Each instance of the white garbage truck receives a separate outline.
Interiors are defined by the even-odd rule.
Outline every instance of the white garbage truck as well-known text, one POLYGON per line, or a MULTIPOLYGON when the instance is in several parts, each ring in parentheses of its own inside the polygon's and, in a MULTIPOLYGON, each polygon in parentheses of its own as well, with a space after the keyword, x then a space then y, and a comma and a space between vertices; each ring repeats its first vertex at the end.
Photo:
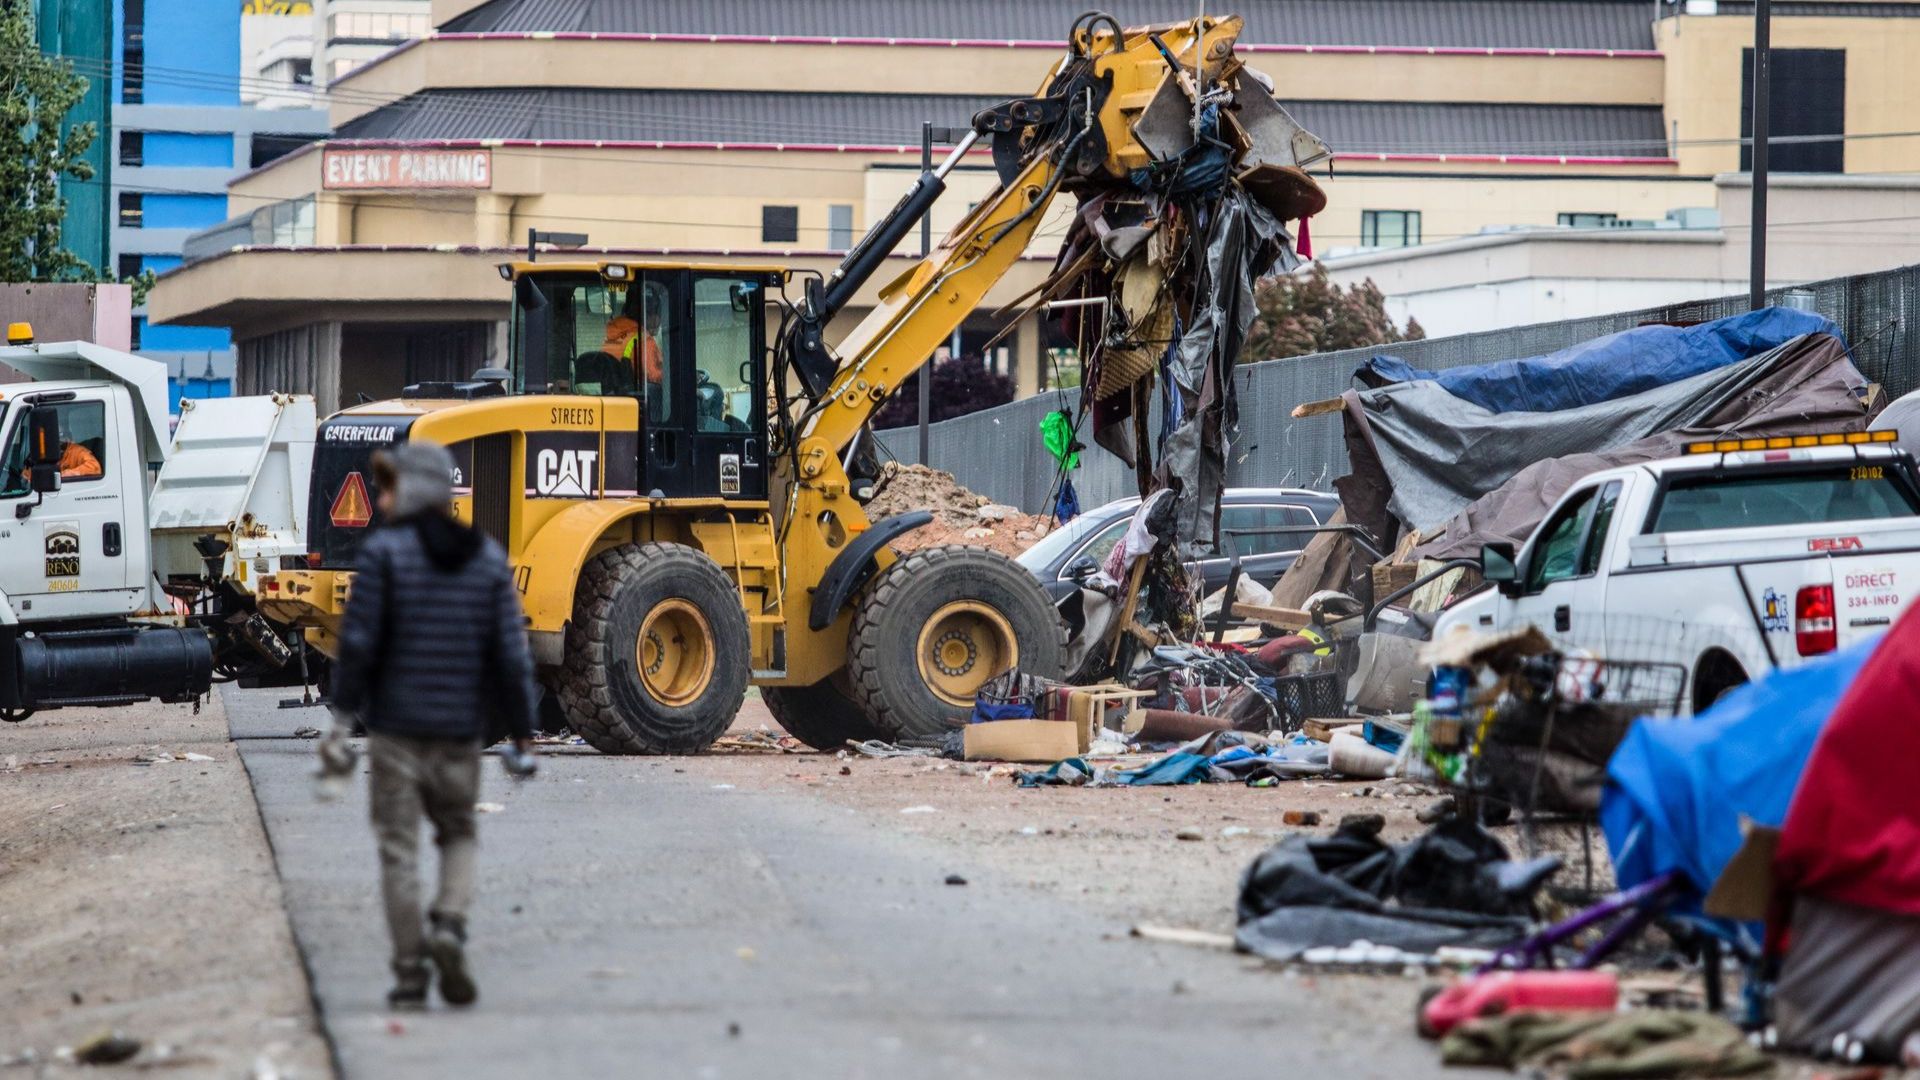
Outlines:
POLYGON ((182 401, 177 429, 169 425, 167 369, 157 362, 87 342, 33 344, 29 327, 12 325, 0 362, 31 380, 0 385, 0 719, 17 721, 35 712, 63 707, 194 701, 219 677, 289 685, 302 680, 303 647, 293 632, 266 622, 254 609, 250 582, 305 556, 305 519, 316 415, 312 397, 291 395, 182 401))

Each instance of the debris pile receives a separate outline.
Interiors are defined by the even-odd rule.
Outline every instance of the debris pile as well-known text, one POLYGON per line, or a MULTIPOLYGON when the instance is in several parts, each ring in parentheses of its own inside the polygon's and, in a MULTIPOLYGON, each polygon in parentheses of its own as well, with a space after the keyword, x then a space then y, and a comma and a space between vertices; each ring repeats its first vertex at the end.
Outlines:
POLYGON ((882 467, 873 498, 865 506, 868 518, 875 520, 918 509, 932 511, 935 520, 894 540, 892 546, 900 552, 951 544, 983 547, 1016 557, 1053 528, 1050 516, 1028 514, 970 491, 947 472, 922 465, 888 462, 882 467))

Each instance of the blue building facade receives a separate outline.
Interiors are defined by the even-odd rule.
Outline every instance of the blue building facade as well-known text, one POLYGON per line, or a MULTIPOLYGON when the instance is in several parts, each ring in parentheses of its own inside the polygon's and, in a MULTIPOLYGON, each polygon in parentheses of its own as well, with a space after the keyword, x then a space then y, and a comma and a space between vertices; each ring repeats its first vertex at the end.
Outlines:
MULTIPOLYGON (((108 230, 111 273, 126 279, 148 270, 160 273, 179 265, 185 238, 251 207, 229 208, 226 186, 232 178, 328 132, 324 109, 272 109, 243 104, 241 58, 242 3, 237 0, 113 0, 114 78, 108 153, 112 155, 108 230)), ((149 326, 143 309, 135 309, 133 339, 137 352, 168 363, 177 398, 221 396, 231 391, 235 352, 228 332, 222 328, 149 326)))

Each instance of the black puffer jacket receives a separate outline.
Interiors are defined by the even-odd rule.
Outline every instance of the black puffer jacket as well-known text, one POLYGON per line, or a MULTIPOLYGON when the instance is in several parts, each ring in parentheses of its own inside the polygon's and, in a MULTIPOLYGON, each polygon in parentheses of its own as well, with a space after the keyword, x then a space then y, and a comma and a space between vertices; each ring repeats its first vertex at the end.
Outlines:
POLYGON ((369 534, 355 559, 356 572, 342 626, 331 691, 334 708, 359 715, 370 730, 419 737, 478 740, 492 715, 517 739, 531 736, 537 700, 522 607, 503 549, 491 539, 437 512, 425 511, 369 534))

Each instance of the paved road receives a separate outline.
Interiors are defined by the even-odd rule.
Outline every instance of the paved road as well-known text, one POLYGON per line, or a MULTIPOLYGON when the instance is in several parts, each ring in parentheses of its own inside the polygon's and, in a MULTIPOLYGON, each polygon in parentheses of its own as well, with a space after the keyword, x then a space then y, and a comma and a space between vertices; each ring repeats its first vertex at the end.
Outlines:
POLYGON ((1256 1076, 1278 1067, 1304 1076, 1423 1076, 1439 1072, 1433 1052, 1404 1033, 1367 1031, 1303 981, 1252 969, 1230 954, 1125 939, 1125 926, 963 864, 934 842, 903 836, 804 796, 721 789, 674 772, 671 760, 617 759, 584 753, 549 756, 536 780, 515 785, 489 763, 483 797, 506 808, 482 817, 481 885, 472 946, 483 998, 475 1013, 410 1016, 396 1035, 382 1006, 388 979, 362 780, 351 802, 317 805, 310 792, 311 743, 282 738, 319 712, 275 709, 278 691, 229 691, 226 702, 275 851, 293 921, 344 1077, 803 1076, 1256 1076), (943 883, 954 872, 969 879, 963 888, 943 883))

